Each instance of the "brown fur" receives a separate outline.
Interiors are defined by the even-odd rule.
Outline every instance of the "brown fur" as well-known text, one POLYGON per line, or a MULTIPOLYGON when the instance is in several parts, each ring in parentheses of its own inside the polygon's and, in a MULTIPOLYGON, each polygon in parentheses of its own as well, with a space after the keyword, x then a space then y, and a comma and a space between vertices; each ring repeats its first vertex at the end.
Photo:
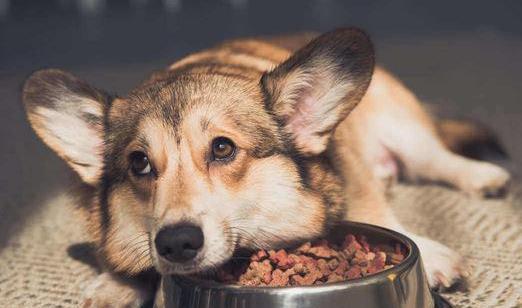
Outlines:
MULTIPOLYGON (((377 224, 406 232, 394 217, 385 199, 383 179, 396 176, 399 160, 409 177, 446 181, 470 193, 484 194, 504 187, 508 178, 499 167, 462 158, 450 153, 443 145, 435 125, 413 94, 389 73, 380 68, 374 69, 373 49, 367 35, 356 29, 341 29, 321 36, 307 34, 266 39, 245 39, 226 42, 211 49, 187 56, 162 71, 155 73, 127 96, 112 99, 68 74, 54 70, 38 72, 27 81, 24 90, 24 100, 31 123, 41 138, 72 166, 86 183, 85 208, 89 229, 99 249, 102 262, 111 273, 134 277, 154 268, 161 273, 189 273, 214 267, 230 258, 237 247, 251 248, 272 247, 319 235, 332 224, 344 218, 377 224), (161 227, 188 221, 203 227, 206 244, 197 258, 185 264, 170 264, 156 255, 153 240, 161 227), (213 139, 221 135, 233 140, 237 148, 236 156, 227 162, 211 161, 210 144, 213 139), (146 152, 154 172, 144 177, 134 176, 129 169, 129 156, 136 151, 146 152), (76 121, 83 129, 82 138, 104 149, 86 155, 75 147, 74 139, 67 135, 68 125, 76 121), (438 158, 430 159, 418 149, 424 149, 438 158), (472 181, 466 179, 473 173, 480 174, 472 181)), ((410 234, 420 245, 432 285, 447 284, 464 273, 461 258, 446 247, 431 240, 410 234)), ((114 303, 108 295, 94 292, 86 297, 98 304, 114 303)), ((113 281, 105 274, 96 284, 120 290, 122 281, 113 281)), ((133 285, 129 285, 137 298, 146 295, 133 285)))

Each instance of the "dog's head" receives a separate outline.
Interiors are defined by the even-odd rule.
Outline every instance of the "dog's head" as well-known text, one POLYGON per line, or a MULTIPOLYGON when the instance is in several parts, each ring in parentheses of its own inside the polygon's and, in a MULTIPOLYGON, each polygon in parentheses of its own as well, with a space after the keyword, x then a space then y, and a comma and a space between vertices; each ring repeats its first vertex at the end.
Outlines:
POLYGON ((214 267, 229 259, 237 248, 264 248, 319 235, 330 221, 343 215, 342 181, 334 171, 326 150, 335 128, 358 103, 368 87, 374 64, 372 46, 367 36, 357 29, 341 29, 319 36, 273 70, 259 75, 257 79, 225 74, 208 74, 172 71, 167 77, 147 83, 124 98, 112 98, 67 73, 57 70, 45 70, 34 73, 25 83, 23 97, 30 122, 39 136, 78 173, 82 180, 95 191, 90 218, 95 237, 107 261, 115 270, 133 274, 154 266, 162 273, 190 273, 214 267))

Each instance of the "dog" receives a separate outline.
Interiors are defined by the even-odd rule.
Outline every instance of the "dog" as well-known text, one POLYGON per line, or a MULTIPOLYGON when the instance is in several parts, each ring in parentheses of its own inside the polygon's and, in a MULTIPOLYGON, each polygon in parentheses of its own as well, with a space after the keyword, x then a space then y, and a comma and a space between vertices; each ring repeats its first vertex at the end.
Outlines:
POLYGON ((38 136, 78 174, 82 181, 79 204, 96 247, 103 271, 85 292, 84 307, 136 307, 151 299, 160 274, 192 274, 215 268, 230 259, 238 249, 270 248, 319 236, 335 223, 344 220, 363 222, 390 228, 410 236, 420 248, 428 280, 432 287, 448 287, 467 274, 466 261, 454 251, 440 243, 405 230, 393 214, 386 197, 388 188, 399 176, 411 180, 426 180, 447 183, 468 194, 480 197, 496 196, 505 191, 510 179, 509 173, 500 166, 458 155, 464 146, 480 139, 480 129, 472 124, 437 119, 429 115, 421 103, 396 77, 375 64, 373 46, 367 34, 356 28, 342 28, 321 35, 304 34, 267 38, 236 39, 188 56, 155 73, 125 97, 112 96, 61 70, 49 69, 34 72, 23 85, 23 100, 29 121, 38 136))

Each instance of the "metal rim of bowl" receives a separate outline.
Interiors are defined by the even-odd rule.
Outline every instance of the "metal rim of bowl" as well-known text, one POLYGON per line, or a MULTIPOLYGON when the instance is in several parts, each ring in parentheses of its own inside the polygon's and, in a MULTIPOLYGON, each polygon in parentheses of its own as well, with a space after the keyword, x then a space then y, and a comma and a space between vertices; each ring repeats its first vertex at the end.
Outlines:
MULTIPOLYGON (((417 246, 411 239, 404 235, 395 231, 385 228, 365 223, 351 222, 345 222, 348 224, 358 226, 362 229, 371 229, 403 244, 408 250, 408 254, 402 262, 388 269, 364 277, 337 282, 319 285, 295 286, 271 287, 251 287, 234 284, 224 284, 212 280, 200 279, 191 277, 175 276, 175 280, 179 283, 194 285, 198 287, 207 288, 211 288, 217 290, 224 290, 228 289, 238 292, 252 293, 279 292, 283 293, 287 292, 304 291, 320 291, 324 289, 330 289, 348 284, 355 286, 371 284, 381 280, 390 274, 404 272, 409 268, 414 265, 419 258, 420 254, 417 246)), ((341 226, 344 222, 339 224, 341 226)))

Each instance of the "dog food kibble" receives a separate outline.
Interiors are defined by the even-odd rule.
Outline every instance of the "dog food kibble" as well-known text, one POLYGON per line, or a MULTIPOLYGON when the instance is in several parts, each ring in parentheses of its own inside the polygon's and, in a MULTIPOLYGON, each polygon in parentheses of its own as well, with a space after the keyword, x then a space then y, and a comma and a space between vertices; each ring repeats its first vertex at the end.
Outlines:
POLYGON ((217 275, 217 280, 226 283, 234 283, 245 286, 270 286, 274 287, 287 286, 315 285, 359 278, 382 271, 400 263, 405 258, 406 250, 401 244, 389 245, 370 245, 365 236, 356 236, 348 234, 341 245, 337 245, 324 240, 305 243, 297 248, 289 251, 282 249, 277 251, 273 250, 259 250, 250 257, 249 261, 238 264, 229 263, 218 270, 217 275))

